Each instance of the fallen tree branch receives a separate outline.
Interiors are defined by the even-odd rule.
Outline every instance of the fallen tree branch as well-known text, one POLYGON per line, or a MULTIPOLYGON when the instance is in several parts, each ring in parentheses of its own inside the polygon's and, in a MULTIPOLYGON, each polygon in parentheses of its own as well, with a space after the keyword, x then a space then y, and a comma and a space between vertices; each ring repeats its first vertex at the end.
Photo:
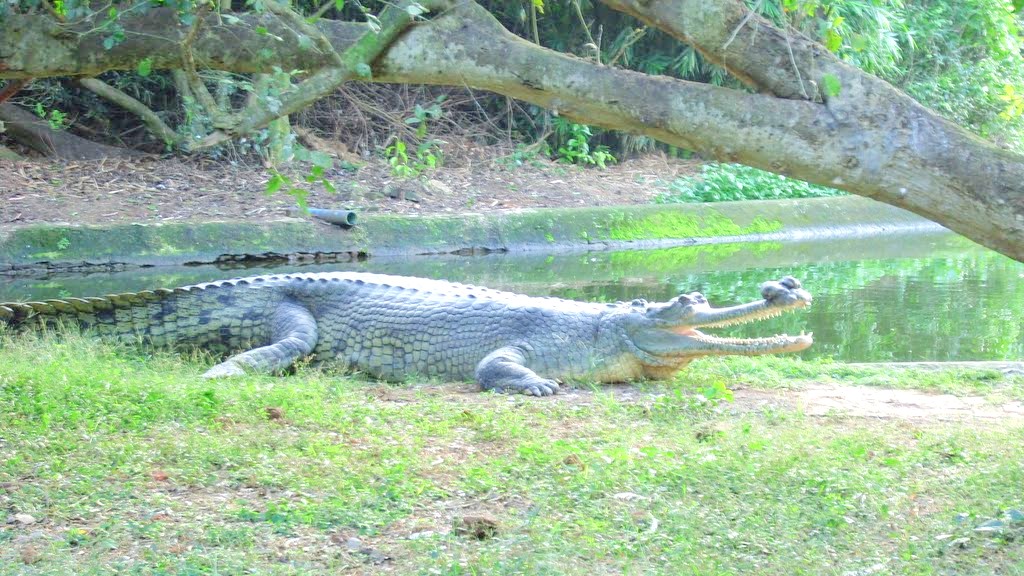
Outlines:
POLYGON ((168 125, 152 110, 144 104, 126 93, 95 78, 85 78, 78 81, 82 86, 103 98, 138 116, 153 136, 167 145, 182 145, 184 138, 168 125))
POLYGON ((6 147, 0 145, 0 160, 13 161, 23 159, 20 155, 6 147))
POLYGON ((20 79, 18 80, 13 80, 6 83, 2 89, 0 89, 0 103, 2 103, 19 92, 23 88, 31 82, 31 79, 20 79))
POLYGON ((109 157, 134 157, 138 154, 122 148, 113 147, 86 140, 68 132, 55 130, 44 120, 10 103, 1 103, 0 108, 0 120, 5 126, 5 133, 15 140, 49 157, 84 160, 99 159, 109 157))

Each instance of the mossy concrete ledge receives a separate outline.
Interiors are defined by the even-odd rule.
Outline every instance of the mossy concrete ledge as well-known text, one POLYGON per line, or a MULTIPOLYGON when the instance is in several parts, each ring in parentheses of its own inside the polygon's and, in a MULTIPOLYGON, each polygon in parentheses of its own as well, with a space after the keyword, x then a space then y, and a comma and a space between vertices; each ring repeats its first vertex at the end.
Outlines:
POLYGON ((493 251, 596 249, 635 246, 665 246, 703 243, 778 240, 876 234, 916 228, 933 229, 937 226, 903 210, 857 197, 847 197, 776 201, 758 201, 709 204, 542 209, 507 212, 425 216, 361 215, 358 226, 346 229, 324 223, 294 218, 258 223, 236 222, 190 222, 96 226, 49 224, 0 229, 0 271, 34 267, 54 267, 203 263, 243 258, 287 257, 297 255, 382 255, 493 251))

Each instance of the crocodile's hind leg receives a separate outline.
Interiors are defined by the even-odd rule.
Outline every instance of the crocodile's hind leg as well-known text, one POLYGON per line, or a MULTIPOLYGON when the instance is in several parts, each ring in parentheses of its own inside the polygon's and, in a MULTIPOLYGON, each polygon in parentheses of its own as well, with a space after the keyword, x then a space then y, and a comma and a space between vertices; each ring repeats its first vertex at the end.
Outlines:
POLYGON ((525 356, 520 348, 513 346, 508 346, 497 350, 486 357, 478 364, 475 373, 476 378, 484 390, 495 390, 501 392, 520 393, 538 396, 545 396, 555 394, 559 389, 558 383, 554 380, 543 378, 525 366, 526 360, 525 356))
POLYGON ((315 347, 318 339, 318 331, 315 319, 307 309, 297 304, 285 302, 278 306, 272 317, 272 343, 231 357, 221 363, 214 366, 202 375, 206 378, 213 378, 242 375, 247 372, 272 372, 284 369, 293 364, 298 359, 311 353, 315 347))

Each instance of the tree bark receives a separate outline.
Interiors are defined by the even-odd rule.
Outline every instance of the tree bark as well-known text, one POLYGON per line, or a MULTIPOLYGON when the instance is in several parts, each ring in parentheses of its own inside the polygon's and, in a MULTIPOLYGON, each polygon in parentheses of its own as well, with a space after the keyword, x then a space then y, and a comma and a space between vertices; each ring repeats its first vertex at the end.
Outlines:
MULTIPOLYGON (((686 0, 602 0, 609 6, 633 14, 691 44, 759 90, 757 94, 609 68, 539 47, 508 33, 488 12, 467 2, 405 32, 374 64, 374 81, 458 85, 491 90, 545 107, 578 121, 649 136, 720 160, 741 163, 859 194, 911 210, 1018 260, 1024 262, 1024 157, 1004 151, 938 117, 889 85, 833 58, 823 47, 797 35, 783 33, 757 17, 750 17, 741 2, 686 0), (816 88, 827 74, 839 79, 840 94, 828 97, 816 88)), ((150 57, 154 68, 181 68, 179 44, 188 32, 171 9, 153 9, 147 15, 121 18, 127 39, 109 51, 102 48, 102 33, 90 32, 96 23, 82 22, 65 31, 43 16, 12 15, 0 25, 0 79, 94 74, 111 69, 130 69, 150 57)), ((271 71, 273 67, 314 71, 332 65, 324 54, 302 48, 293 31, 269 16, 247 15, 239 26, 207 21, 192 48, 197 60, 210 68, 250 73, 271 71), (257 34, 256 26, 265 27, 271 34, 257 34)), ((319 24, 338 53, 350 46, 366 28, 358 24, 326 21, 319 24)))
POLYGON ((20 79, 18 80, 14 80, 6 83, 0 91, 0 104, 12 97, 31 81, 31 79, 20 79))
POLYGON ((22 159, 20 155, 6 147, 0 145, 0 160, 13 161, 22 159))
MULTIPOLYGON (((783 98, 819 101, 831 117, 827 142, 847 174, 834 175, 834 183, 816 180, 915 212, 1024 262, 1024 158, 1001 149, 944 120, 886 82, 845 63, 823 47, 796 32, 781 32, 737 0, 601 0, 605 5, 634 16, 690 45, 754 88, 783 98), (822 89, 828 76, 838 83, 840 93, 829 95, 822 89), (838 180, 850 180, 851 187, 842 186, 838 180)), ((804 180, 803 170, 797 169, 793 174, 804 180)))
POLYGON ((84 78, 79 82, 82 86, 103 98, 138 116, 152 135, 161 141, 167 146, 180 144, 184 137, 179 135, 158 116, 154 111, 138 100, 120 90, 96 78, 84 78))
POLYGON ((29 112, 8 103, 1 103, 0 108, 0 121, 5 125, 7 134, 17 141, 49 157, 82 160, 100 159, 110 157, 137 157, 138 154, 125 149, 108 146, 87 140, 65 131, 52 129, 47 121, 41 119, 29 112))

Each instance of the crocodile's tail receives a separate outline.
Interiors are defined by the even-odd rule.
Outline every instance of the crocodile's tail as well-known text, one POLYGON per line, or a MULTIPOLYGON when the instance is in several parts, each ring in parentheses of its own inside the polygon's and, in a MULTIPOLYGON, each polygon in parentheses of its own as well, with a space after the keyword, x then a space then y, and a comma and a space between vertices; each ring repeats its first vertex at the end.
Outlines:
POLYGON ((132 338, 150 333, 155 326, 154 316, 158 316, 158 310, 163 310, 165 302, 174 302, 174 290, 161 289, 134 293, 112 294, 100 297, 54 299, 31 302, 0 302, 0 321, 17 331, 76 326, 93 331, 104 338, 119 339, 132 338))
POLYGON ((108 340, 134 341, 143 340, 159 346, 172 346, 185 343, 195 346, 234 348, 244 343, 264 339, 266 330, 262 319, 268 315, 259 311, 267 302, 267 291, 245 290, 246 280, 237 279, 172 289, 160 289, 95 297, 54 299, 36 302, 0 302, 0 324, 5 324, 17 331, 77 326, 108 340))

